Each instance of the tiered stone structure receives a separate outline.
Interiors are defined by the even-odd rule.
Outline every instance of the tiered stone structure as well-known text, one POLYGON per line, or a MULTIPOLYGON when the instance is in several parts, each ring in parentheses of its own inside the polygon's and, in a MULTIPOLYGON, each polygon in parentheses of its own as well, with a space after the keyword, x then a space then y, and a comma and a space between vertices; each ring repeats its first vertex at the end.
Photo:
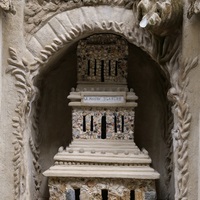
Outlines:
POLYGON ((127 66, 128 46, 126 41, 119 36, 107 34, 98 34, 79 41, 77 53, 78 59, 78 83, 76 89, 73 88, 68 97, 71 101, 68 105, 72 107, 72 127, 73 140, 69 146, 65 149, 61 147, 55 157, 55 165, 43 173, 49 178, 50 200, 61 199, 73 200, 77 199, 84 200, 115 200, 128 200, 132 199, 139 200, 152 200, 156 199, 155 180, 159 178, 159 174, 154 169, 150 167, 151 161, 146 150, 141 150, 134 144, 134 109, 137 105, 136 101, 137 97, 132 89, 128 90, 127 83, 127 66))

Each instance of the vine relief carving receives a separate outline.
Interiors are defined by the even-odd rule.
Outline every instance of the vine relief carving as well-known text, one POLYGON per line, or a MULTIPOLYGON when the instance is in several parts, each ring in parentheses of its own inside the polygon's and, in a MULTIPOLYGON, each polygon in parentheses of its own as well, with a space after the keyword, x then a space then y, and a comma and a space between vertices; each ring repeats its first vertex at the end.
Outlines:
MULTIPOLYGON (((14 130, 13 132, 14 138, 13 144, 14 146, 14 156, 13 160, 14 170, 14 181, 15 195, 15 199, 26 199, 26 191, 27 187, 26 183, 27 175, 26 173, 27 169, 25 158, 25 151, 26 153, 25 143, 27 135, 25 135, 26 131, 27 121, 27 117, 30 113, 33 99, 37 94, 37 90, 35 88, 33 84, 33 80, 35 69, 24 59, 19 59, 16 53, 15 49, 11 48, 9 50, 10 57, 8 60, 9 66, 7 69, 7 73, 11 73, 15 77, 16 81, 15 86, 16 84, 18 95, 18 102, 15 109, 16 115, 12 118, 14 130)), ((30 148, 32 152, 32 157, 34 169, 35 170, 34 177, 35 189, 37 193, 39 191, 40 183, 41 182, 39 176, 41 175, 41 171, 39 163, 38 164, 39 152, 38 148, 34 141, 38 139, 36 134, 33 138, 30 134, 29 137, 29 142, 30 148)), ((35 121, 35 119, 32 120, 35 121)))
POLYGON ((174 113, 176 121, 174 127, 172 131, 175 142, 174 146, 175 150, 174 154, 175 170, 176 175, 175 178, 175 185, 176 189, 175 198, 177 200, 182 200, 180 199, 188 200, 188 186, 189 172, 188 167, 189 163, 188 158, 188 139, 190 131, 190 127, 192 118, 187 101, 187 95, 185 90, 189 82, 188 74, 193 68, 197 66, 198 62, 198 58, 191 59, 187 59, 183 61, 179 61, 180 56, 176 57, 175 55, 166 65, 166 66, 170 74, 171 79, 172 83, 172 86, 168 93, 168 96, 171 101, 174 102, 174 113))
MULTIPOLYGON (((154 46, 156 47, 154 52, 154 56, 168 79, 169 79, 172 86, 180 75, 174 76, 179 70, 179 64, 175 62, 175 58, 180 57, 181 51, 180 49, 181 45, 181 28, 183 13, 183 5, 182 1, 170 0, 159 1, 153 0, 141 0, 137 5, 137 15, 138 23, 140 27, 146 29, 154 35, 154 38, 156 38, 154 46), (170 62, 170 68, 165 66, 170 62)), ((166 186, 169 191, 172 175, 174 170, 176 170, 177 166, 173 166, 174 159, 173 158, 173 144, 172 131, 174 123, 175 123, 173 117, 171 117, 171 109, 173 104, 167 101, 167 130, 164 138, 168 151, 166 155, 165 166, 167 174, 165 181, 166 186)), ((168 192, 166 199, 173 199, 174 197, 168 192)), ((178 186, 175 190, 179 190, 178 186)), ((174 114, 175 119, 176 114, 174 114)))

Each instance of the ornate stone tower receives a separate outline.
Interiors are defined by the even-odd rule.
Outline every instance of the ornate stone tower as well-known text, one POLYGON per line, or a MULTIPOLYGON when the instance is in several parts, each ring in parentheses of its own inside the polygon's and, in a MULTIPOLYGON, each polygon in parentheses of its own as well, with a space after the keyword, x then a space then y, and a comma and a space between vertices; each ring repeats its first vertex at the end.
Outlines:
POLYGON ((108 34, 98 34, 79 41, 77 52, 78 60, 78 77, 77 88, 72 90, 68 97, 71 101, 68 105, 72 107, 72 129, 73 139, 70 145, 65 149, 62 146, 54 158, 56 163, 48 170, 44 172, 45 176, 49 177, 50 199, 62 199, 73 200, 77 199, 84 200, 98 200, 102 199, 117 200, 128 200, 132 199, 139 200, 151 200, 156 199, 155 180, 159 178, 159 174, 149 166, 151 164, 151 160, 146 150, 141 150, 134 144, 134 109, 137 105, 136 101, 137 97, 131 88, 130 91, 127 86, 127 66, 128 46, 126 41, 119 36, 108 34))

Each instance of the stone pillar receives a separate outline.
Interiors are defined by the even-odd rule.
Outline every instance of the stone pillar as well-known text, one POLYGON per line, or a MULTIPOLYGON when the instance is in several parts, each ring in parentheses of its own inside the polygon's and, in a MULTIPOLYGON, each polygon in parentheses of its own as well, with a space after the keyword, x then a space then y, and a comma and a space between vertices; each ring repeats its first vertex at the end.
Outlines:
POLYGON ((144 192, 140 189, 136 189, 135 192, 135 200, 144 200, 144 192))
POLYGON ((69 187, 66 188, 66 200, 75 200, 75 192, 73 188, 69 186, 69 187))
POLYGON ((156 200, 156 192, 154 191, 149 191, 145 192, 145 200, 156 200))

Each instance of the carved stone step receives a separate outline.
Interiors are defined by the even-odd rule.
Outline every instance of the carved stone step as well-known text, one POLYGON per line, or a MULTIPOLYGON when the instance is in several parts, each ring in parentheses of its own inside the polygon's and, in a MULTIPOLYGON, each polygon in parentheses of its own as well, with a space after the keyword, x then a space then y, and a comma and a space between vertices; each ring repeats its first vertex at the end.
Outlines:
POLYGON ((128 144, 132 145, 130 144, 134 145, 135 143, 134 144, 133 140, 119 140, 103 139, 86 139, 88 140, 84 139, 75 139, 71 142, 75 144, 78 143, 87 143, 85 142, 90 143, 96 143, 109 144, 107 143, 112 144, 128 144))
POLYGON ((105 148, 105 147, 110 148, 117 148, 115 147, 123 148, 127 148, 125 147, 130 148, 139 148, 135 145, 131 144, 110 144, 104 143, 106 144, 102 143, 103 144, 99 143, 95 143, 91 144, 93 143, 89 143, 85 142, 87 143, 73 143, 69 144, 69 147, 75 146, 90 147, 105 148))
POLYGON ((100 163, 118 163, 141 164, 147 164, 151 163, 151 159, 147 156, 145 157, 144 155, 132 156, 112 155, 114 154, 108 155, 110 156, 106 155, 103 156, 99 154, 85 154, 87 155, 81 154, 75 154, 77 153, 72 154, 66 153, 64 154, 58 153, 54 158, 55 161, 59 161, 84 162, 88 162, 95 163, 93 162, 100 163))
POLYGON ((110 178, 124 178, 145 179, 157 179, 159 178, 159 174, 149 167, 134 168, 130 169, 125 167, 123 168, 119 167, 107 166, 106 167, 102 166, 103 167, 95 166, 87 166, 81 165, 77 167, 71 166, 63 166, 57 165, 52 167, 48 170, 44 172, 44 175, 49 177, 53 176, 54 177, 81 177, 110 178))
POLYGON ((128 146, 122 145, 124 146, 120 145, 120 146, 115 145, 113 146, 109 145, 111 146, 107 145, 103 146, 104 145, 80 145, 82 144, 78 145, 71 144, 68 148, 78 149, 82 148, 87 149, 98 149, 96 150, 101 149, 108 149, 112 150, 110 149, 117 150, 139 150, 139 148, 135 146, 128 146))

